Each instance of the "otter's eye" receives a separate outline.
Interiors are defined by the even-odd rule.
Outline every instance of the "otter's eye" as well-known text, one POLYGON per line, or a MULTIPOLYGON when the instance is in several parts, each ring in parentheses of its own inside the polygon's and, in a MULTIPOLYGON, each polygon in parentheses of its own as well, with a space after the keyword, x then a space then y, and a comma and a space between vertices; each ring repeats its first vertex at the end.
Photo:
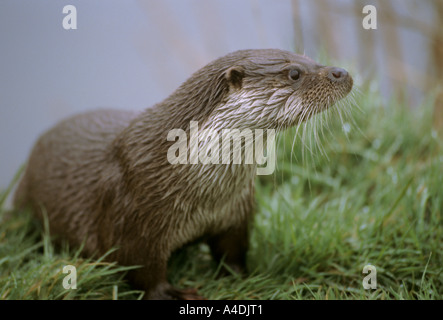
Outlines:
POLYGON ((290 79, 295 81, 299 79, 301 73, 299 69, 294 68, 289 71, 289 77, 290 79))

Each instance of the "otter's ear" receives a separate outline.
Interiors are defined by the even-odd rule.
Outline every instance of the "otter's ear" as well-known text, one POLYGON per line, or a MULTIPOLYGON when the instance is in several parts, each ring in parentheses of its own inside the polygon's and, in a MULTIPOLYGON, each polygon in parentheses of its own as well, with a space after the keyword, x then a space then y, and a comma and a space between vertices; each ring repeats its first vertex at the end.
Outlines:
POLYGON ((241 88, 243 79, 244 77, 244 69, 239 66, 235 66, 230 68, 226 71, 225 76, 230 86, 239 89, 241 88))

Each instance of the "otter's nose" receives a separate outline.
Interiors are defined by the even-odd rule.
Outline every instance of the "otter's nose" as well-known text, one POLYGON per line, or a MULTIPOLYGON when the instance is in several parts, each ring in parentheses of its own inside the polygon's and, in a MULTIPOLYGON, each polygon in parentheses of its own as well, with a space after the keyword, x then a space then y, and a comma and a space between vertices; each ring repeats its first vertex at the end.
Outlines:
POLYGON ((348 76, 348 72, 345 70, 341 68, 335 67, 331 67, 328 73, 328 78, 333 81, 337 81, 339 82, 345 80, 348 76))

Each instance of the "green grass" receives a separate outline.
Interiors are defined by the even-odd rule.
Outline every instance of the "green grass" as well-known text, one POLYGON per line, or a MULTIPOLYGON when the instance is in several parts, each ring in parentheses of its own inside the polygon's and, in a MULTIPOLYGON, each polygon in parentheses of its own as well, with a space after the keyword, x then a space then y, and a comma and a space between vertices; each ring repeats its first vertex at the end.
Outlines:
MULTIPOLYGON (((252 234, 248 262, 249 274, 245 278, 234 275, 219 279, 214 276, 218 267, 210 258, 208 248, 202 244, 189 247, 174 255, 170 265, 170 281, 177 286, 199 288, 199 293, 211 299, 442 299, 443 283, 443 225, 442 221, 443 195, 443 143, 432 128, 432 100, 412 110, 399 105, 394 101, 383 107, 376 93, 364 94, 357 99, 361 111, 352 111, 352 118, 332 121, 317 144, 311 129, 298 136, 293 150, 294 132, 287 132, 278 143, 278 169, 273 176, 258 177, 256 188, 257 213, 252 234), (366 264, 375 265, 377 272, 377 289, 365 290, 361 284, 365 275, 361 272, 366 264)), ((141 292, 133 291, 123 278, 126 268, 98 260, 86 260, 79 257, 79 249, 54 250, 47 232, 36 224, 27 212, 7 212, 0 210, 0 299, 138 299, 141 292), (62 286, 63 277, 62 268, 68 264, 77 266, 78 281, 76 290, 65 290, 62 286)), ((6 192, 0 198, 2 202, 6 192)))

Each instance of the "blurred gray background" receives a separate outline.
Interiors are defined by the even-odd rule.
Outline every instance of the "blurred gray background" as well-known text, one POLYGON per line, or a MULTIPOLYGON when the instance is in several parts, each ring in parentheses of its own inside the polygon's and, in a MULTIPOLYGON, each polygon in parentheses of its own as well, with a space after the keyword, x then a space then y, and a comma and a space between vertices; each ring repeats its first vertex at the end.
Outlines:
POLYGON ((164 99, 192 73, 212 60, 234 50, 254 48, 280 48, 339 63, 350 70, 360 87, 373 81, 373 90, 380 90, 387 99, 400 87, 407 89, 405 101, 413 107, 418 104, 435 76, 432 64, 438 56, 433 51, 433 25, 443 15, 434 9, 441 6, 442 0, 415 1, 411 0, 369 1, 335 0, 278 0, 274 1, 258 0, 195 0, 141 1, 131 0, 50 1, 0 0, 0 191, 6 187, 20 166, 25 162, 33 144, 39 135, 62 118, 83 111, 101 107, 144 109, 164 99), (365 4, 375 4, 378 10, 378 30, 368 32, 361 27, 362 9, 365 4), (77 7, 78 30, 62 29, 63 7, 69 3, 77 7))

